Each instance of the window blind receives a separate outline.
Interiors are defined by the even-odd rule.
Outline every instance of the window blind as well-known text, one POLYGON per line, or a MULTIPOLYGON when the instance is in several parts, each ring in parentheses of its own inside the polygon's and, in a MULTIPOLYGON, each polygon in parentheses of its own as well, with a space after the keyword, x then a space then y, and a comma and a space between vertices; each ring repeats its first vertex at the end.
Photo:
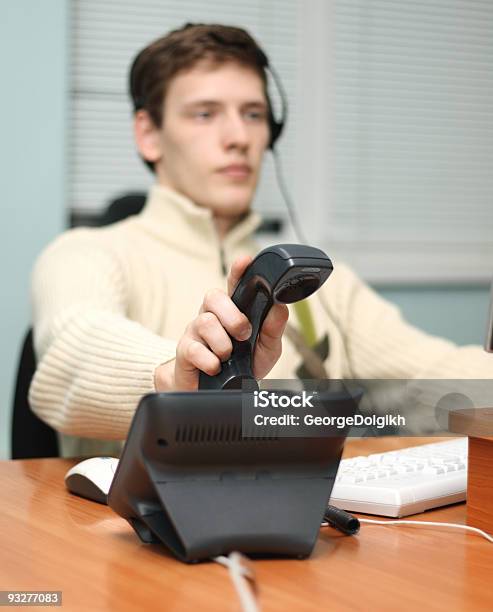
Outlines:
MULTIPOLYGON (((489 282, 493 269, 493 171, 493 117, 491 106, 493 87, 493 4, 487 0, 278 0, 241 2, 184 0, 179 4, 166 0, 72 0, 72 52, 70 146, 70 208, 81 213, 102 211, 112 198, 127 191, 146 190, 153 180, 135 152, 131 128, 131 108, 126 94, 128 68, 136 52, 151 40, 188 21, 220 22, 245 27, 261 42, 281 77, 289 99, 289 122, 280 144, 285 173, 308 242, 325 249, 336 262, 345 259, 366 279, 375 282, 489 282)), ((287 218, 268 155, 254 206, 263 213, 287 218)))
POLYGON ((367 277, 376 280, 427 280, 463 281, 490 280, 493 270, 493 3, 486 0, 433 0, 406 2, 399 0, 336 0, 334 12, 335 25, 334 62, 334 146, 333 199, 327 218, 327 242, 348 258, 367 277))

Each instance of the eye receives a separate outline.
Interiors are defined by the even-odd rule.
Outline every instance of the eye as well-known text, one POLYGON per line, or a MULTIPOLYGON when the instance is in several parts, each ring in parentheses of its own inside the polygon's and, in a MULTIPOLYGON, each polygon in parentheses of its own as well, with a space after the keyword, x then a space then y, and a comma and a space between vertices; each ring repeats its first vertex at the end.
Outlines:
POLYGON ((266 119, 266 114, 264 111, 258 110, 251 110, 245 112, 245 116, 247 120, 256 122, 263 121, 266 119))
POLYGON ((200 110, 198 111, 197 111, 193 114, 194 118, 198 119, 199 120, 206 120, 212 118, 213 114, 212 111, 206 110, 200 110))

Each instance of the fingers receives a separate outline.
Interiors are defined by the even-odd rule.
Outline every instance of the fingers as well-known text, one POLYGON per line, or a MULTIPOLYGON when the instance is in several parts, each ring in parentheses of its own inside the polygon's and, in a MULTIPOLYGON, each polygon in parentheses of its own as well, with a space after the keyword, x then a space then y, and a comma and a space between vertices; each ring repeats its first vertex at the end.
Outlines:
POLYGON ((200 310, 201 314, 210 313, 214 314, 217 319, 223 327, 230 335, 239 340, 245 340, 249 338, 252 332, 252 328, 248 319, 236 306, 232 301, 225 293, 218 289, 214 289, 207 292, 200 310))
MULTIPOLYGON (((229 296, 233 293, 241 277, 253 258, 247 255, 237 258, 233 263, 228 279, 228 289, 229 295, 218 289, 209 290, 205 296, 198 315, 186 329, 184 334, 178 343, 174 369, 173 386, 175 390, 196 390, 198 386, 199 373, 201 370, 212 377, 220 371, 221 363, 230 357, 232 349, 231 337, 241 341, 246 340, 251 336, 252 328, 246 316, 238 309, 229 296)), ((257 378, 262 378, 269 372, 280 357, 282 346, 281 340, 288 318, 288 307, 283 304, 276 304, 271 309, 262 325, 254 355, 254 373, 257 378)))
POLYGON ((218 357, 219 361, 224 361, 230 356, 232 349, 232 343, 230 337, 217 317, 211 312, 204 312, 196 318, 190 327, 191 337, 194 341, 198 342, 207 347, 218 357))
POLYGON ((201 342, 195 339, 188 334, 184 334, 177 346, 176 355, 174 377, 174 390, 179 390, 183 391, 192 390, 196 390, 198 386, 199 370, 203 371, 210 375, 218 373, 220 366, 219 358, 213 353, 201 342))
POLYGON ((240 279, 248 266, 253 260, 252 256, 247 255, 243 255, 235 259, 232 265, 230 272, 228 276, 228 293, 231 297, 240 279))
POLYGON ((225 293, 218 289, 206 292, 199 314, 186 329, 177 347, 174 376, 174 390, 196 390, 198 386, 199 370, 212 376, 218 373, 221 367, 221 362, 227 360, 231 354, 232 348, 231 336, 241 340, 249 338, 252 332, 251 326, 246 316, 239 310, 225 293))

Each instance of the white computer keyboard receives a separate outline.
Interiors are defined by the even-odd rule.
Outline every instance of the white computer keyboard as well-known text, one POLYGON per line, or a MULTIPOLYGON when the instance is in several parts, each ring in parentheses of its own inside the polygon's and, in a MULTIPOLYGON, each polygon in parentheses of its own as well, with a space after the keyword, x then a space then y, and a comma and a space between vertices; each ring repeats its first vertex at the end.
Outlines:
POLYGON ((455 438, 450 440, 365 456, 343 459, 340 465, 329 503, 346 510, 386 516, 399 517, 421 512, 427 509, 465 500, 467 480, 467 438, 455 438))

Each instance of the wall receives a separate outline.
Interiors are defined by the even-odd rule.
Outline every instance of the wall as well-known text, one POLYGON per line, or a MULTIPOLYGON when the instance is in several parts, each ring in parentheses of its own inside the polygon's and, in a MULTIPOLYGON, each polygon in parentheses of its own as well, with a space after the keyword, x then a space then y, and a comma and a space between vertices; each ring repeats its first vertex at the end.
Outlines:
POLYGON ((68 3, 61 0, 44 0, 40 3, 29 0, 2 3, 2 17, 0 21, 0 73, 2 77, 2 94, 0 98, 0 115, 2 124, 0 170, 2 188, 0 258, 2 289, 0 334, 0 459, 9 457, 10 410, 21 339, 29 323, 29 275, 33 260, 42 247, 61 230, 65 222, 65 182, 66 172, 65 155, 67 68, 68 3))
POLYGON ((416 287, 390 287, 375 287, 383 297, 390 300, 400 307, 401 311, 408 321, 420 327, 425 331, 448 338, 460 345, 467 344, 484 344, 489 305, 489 287, 479 286, 442 286, 434 288, 428 286, 416 287))

